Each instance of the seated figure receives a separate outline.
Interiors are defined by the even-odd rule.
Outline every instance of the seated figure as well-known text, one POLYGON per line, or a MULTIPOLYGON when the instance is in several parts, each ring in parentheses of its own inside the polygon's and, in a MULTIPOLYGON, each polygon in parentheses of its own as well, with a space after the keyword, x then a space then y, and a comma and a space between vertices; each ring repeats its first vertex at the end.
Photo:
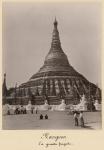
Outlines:
POLYGON ((46 119, 48 119, 48 115, 46 113, 45 118, 46 119))
POLYGON ((41 121, 43 119, 43 115, 41 113, 40 118, 41 121))

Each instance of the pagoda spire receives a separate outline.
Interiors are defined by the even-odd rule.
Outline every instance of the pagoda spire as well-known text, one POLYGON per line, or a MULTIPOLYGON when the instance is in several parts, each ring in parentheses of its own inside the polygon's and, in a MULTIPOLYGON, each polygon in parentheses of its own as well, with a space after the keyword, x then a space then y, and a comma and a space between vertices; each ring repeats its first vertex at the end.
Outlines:
POLYGON ((52 35, 52 38, 51 47, 48 53, 45 58, 44 65, 40 68, 39 72, 45 72, 54 71, 52 70, 56 71, 60 70, 61 71, 65 71, 69 69, 69 65, 70 66, 66 55, 63 51, 61 47, 61 44, 58 30, 57 25, 58 27, 58 23, 56 19, 56 17, 54 22, 54 24, 53 22, 54 27, 52 35))
POLYGON ((3 96, 7 96, 7 92, 6 79, 6 73, 4 73, 4 79, 2 88, 3 96))
POLYGON ((62 50, 61 47, 60 39, 58 30, 57 25, 58 27, 58 23, 55 16, 55 20, 53 24, 54 24, 54 29, 53 30, 52 37, 51 50, 53 51, 62 50))

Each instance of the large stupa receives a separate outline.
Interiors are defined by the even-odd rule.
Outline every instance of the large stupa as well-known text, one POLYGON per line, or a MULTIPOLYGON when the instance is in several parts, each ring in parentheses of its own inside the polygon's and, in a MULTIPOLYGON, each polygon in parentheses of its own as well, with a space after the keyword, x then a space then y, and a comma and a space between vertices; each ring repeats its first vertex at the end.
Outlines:
POLYGON ((55 19, 54 23, 54 27, 52 35, 52 38, 51 47, 46 57, 43 65, 39 70, 38 72, 33 75, 32 76, 27 82, 22 84, 17 88, 16 89, 16 96, 17 100, 24 104, 29 102, 27 101, 31 100, 32 102, 33 103, 38 105, 43 104, 46 98, 48 102, 51 105, 57 105, 61 103, 61 99, 64 98, 66 104, 75 103, 79 103, 80 99, 80 96, 84 94, 87 96, 89 95, 89 91, 91 96, 94 96, 97 88, 97 86, 89 82, 84 76, 79 73, 73 68, 69 62, 67 57, 62 48, 61 45, 59 34, 57 26, 58 26, 58 23, 56 19, 55 19))

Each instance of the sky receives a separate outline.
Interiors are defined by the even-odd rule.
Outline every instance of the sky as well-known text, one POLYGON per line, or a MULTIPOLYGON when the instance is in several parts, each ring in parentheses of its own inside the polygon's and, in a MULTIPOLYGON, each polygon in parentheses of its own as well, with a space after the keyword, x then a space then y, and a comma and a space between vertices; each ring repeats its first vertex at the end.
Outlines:
POLYGON ((7 72, 6 73, 7 77, 7 87, 14 87, 17 82, 18 86, 23 83, 28 81, 32 75, 36 73, 43 64, 46 56, 51 46, 52 35, 53 27, 53 23, 56 15, 58 23, 58 27, 62 48, 68 58, 69 62, 74 68, 76 70, 80 73, 87 79, 91 82, 101 87, 101 3, 85 3, 59 2, 55 3, 55 2, 51 3, 27 2, 22 3, 10 2, 4 2, 3 5, 3 31, 2 37, 3 41, 3 73, 7 72))

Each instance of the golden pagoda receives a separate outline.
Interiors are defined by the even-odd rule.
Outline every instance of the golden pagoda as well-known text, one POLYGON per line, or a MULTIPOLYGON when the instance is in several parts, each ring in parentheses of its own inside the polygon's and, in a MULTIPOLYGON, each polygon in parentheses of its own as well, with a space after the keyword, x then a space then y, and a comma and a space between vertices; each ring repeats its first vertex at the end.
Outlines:
POLYGON ((92 83, 89 82, 84 76, 79 73, 73 68, 69 62, 67 57, 62 48, 61 45, 59 34, 57 26, 58 26, 58 22, 57 21, 55 17, 53 33, 52 34, 52 38, 51 47, 46 57, 43 65, 39 70, 38 72, 33 75, 32 76, 27 82, 22 84, 16 89, 16 93, 18 102, 17 103, 27 104, 29 100, 31 100, 33 104, 38 104, 36 105, 44 104, 45 99, 47 99, 48 103, 51 105, 56 105, 60 104, 61 98, 64 98, 66 104, 70 104, 71 103, 76 104, 74 103, 79 103, 80 99, 80 96, 84 94, 87 96, 89 95, 89 84, 90 86, 90 93, 91 95, 95 95, 95 92, 97 88, 97 86, 92 83))

